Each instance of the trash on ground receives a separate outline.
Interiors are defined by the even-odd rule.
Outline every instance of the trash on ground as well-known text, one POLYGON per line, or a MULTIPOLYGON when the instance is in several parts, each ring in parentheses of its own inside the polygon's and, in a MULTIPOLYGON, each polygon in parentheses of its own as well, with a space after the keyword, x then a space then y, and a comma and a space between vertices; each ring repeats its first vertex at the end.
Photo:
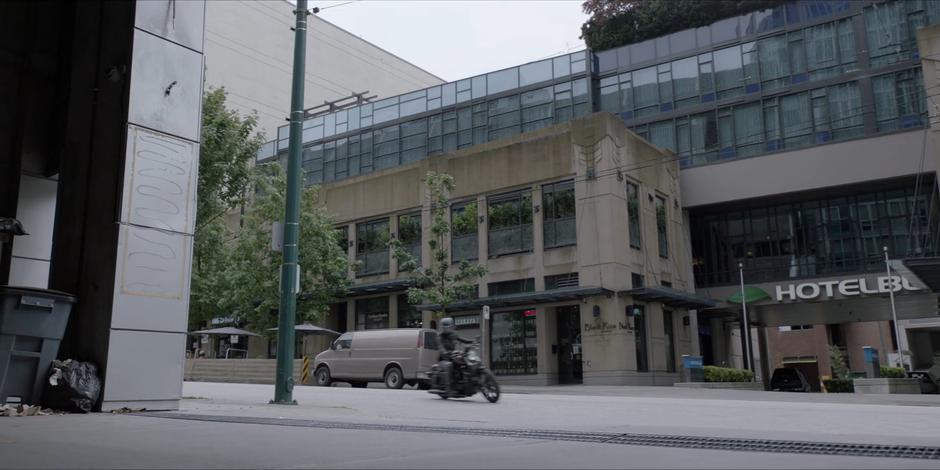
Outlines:
POLYGON ((63 361, 54 360, 49 377, 44 403, 53 408, 59 410, 84 413, 90 412, 97 402, 101 389, 101 381, 98 376, 96 367, 93 363, 76 361, 69 359, 63 361))
POLYGON ((48 408, 43 408, 38 405, 14 404, 5 404, 0 406, 0 417, 38 416, 44 416, 56 414, 62 414, 48 408))

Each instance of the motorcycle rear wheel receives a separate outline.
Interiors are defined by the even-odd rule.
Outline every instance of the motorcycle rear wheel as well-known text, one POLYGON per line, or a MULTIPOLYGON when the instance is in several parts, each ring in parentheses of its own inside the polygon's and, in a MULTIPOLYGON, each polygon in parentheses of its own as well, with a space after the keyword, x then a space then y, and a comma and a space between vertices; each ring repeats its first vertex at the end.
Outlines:
POLYGON ((481 392, 490 403, 495 403, 499 400, 500 394, 500 388, 493 374, 489 371, 484 371, 484 374, 481 387, 480 386, 481 392))

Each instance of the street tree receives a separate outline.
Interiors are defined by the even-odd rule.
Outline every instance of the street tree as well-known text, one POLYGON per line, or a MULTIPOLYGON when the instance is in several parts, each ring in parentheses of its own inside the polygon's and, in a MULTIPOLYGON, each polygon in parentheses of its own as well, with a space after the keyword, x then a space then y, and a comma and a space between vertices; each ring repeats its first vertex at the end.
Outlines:
MULTIPOLYGON (((286 192, 286 179, 284 169, 276 162, 255 167, 253 174, 254 196, 245 214, 243 226, 227 249, 229 253, 224 276, 221 301, 236 319, 255 331, 263 331, 276 325, 280 298, 280 268, 281 254, 272 249, 272 223, 283 218, 286 192)), ((353 267, 348 260, 345 243, 323 204, 319 199, 320 192, 318 187, 308 187, 303 192, 301 200, 299 254, 299 262, 301 269, 301 288, 297 303, 297 321, 320 322, 338 296, 345 293, 348 286, 348 273, 353 267)))
POLYGON ((223 283, 226 260, 225 242, 231 235, 224 222, 224 216, 246 202, 251 178, 251 163, 263 142, 263 136, 256 132, 257 120, 255 115, 242 116, 226 107, 226 91, 222 88, 208 90, 203 97, 203 107, 196 210, 189 319, 191 328, 198 328, 210 319, 224 313, 224 300, 217 295, 223 283))
POLYGON ((445 173, 428 172, 425 179, 426 192, 431 208, 431 217, 430 236, 427 242, 431 257, 428 268, 421 266, 413 255, 401 242, 401 236, 389 241, 399 265, 399 271, 410 273, 413 279, 413 286, 408 289, 407 293, 409 304, 429 304, 439 306, 438 317, 446 315, 450 306, 460 300, 468 298, 476 292, 478 280, 486 275, 486 268, 482 265, 470 263, 467 259, 462 259, 453 267, 451 263, 451 255, 447 247, 448 234, 459 235, 476 231, 476 204, 471 204, 455 215, 452 223, 448 222, 447 214, 450 209, 450 193, 456 188, 453 177, 445 173))

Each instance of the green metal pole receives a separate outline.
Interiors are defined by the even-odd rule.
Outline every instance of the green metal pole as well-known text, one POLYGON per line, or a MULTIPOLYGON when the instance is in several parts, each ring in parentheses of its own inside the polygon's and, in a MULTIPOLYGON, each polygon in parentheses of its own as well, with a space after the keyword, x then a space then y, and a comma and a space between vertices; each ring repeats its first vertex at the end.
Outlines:
POLYGON ((300 195, 302 190, 301 173, 301 156, 304 91, 305 59, 307 19, 307 0, 297 0, 293 71, 287 175, 287 186, 285 220, 283 235, 283 256, 280 287, 281 295, 279 313, 276 380, 274 404, 297 404, 292 398, 292 391, 294 383, 293 366, 296 307, 300 273, 298 261, 300 195))

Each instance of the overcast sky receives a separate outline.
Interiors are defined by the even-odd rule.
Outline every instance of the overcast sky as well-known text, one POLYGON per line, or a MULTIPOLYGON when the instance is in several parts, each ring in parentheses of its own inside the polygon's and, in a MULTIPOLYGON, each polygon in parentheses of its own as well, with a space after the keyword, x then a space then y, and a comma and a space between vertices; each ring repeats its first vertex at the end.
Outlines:
POLYGON ((450 1, 436 0, 411 1, 397 0, 323 1, 310 0, 309 5, 322 8, 319 16, 446 80, 451 81, 552 56, 583 49, 583 41, 579 39, 580 27, 587 17, 581 10, 581 0, 450 1))

